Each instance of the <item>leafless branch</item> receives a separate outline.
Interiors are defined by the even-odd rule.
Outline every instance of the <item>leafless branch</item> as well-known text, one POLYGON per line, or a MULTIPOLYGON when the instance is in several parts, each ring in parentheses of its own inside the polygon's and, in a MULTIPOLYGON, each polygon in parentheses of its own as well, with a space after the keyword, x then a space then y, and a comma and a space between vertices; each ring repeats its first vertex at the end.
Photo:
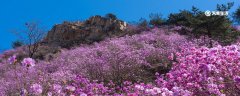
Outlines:
POLYGON ((21 39, 28 48, 28 53, 29 57, 33 57, 36 52, 38 51, 39 45, 41 41, 44 37, 46 33, 47 32, 42 29, 44 28, 40 28, 38 24, 34 22, 29 22, 31 23, 25 23, 26 28, 27 29, 21 32, 14 31, 12 32, 20 38, 18 39, 21 39))

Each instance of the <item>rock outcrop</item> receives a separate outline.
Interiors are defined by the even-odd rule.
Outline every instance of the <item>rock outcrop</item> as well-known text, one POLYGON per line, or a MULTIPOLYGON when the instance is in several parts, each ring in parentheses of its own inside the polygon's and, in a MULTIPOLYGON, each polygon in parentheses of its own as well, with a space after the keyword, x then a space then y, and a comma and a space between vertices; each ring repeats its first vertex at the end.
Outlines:
POLYGON ((118 36, 119 36, 124 33, 124 31, 127 27, 127 23, 121 20, 110 18, 103 17, 99 16, 95 16, 91 17, 87 20, 83 22, 65 22, 61 24, 55 25, 48 33, 45 39, 44 40, 45 43, 56 46, 65 47, 65 48, 80 44, 87 44, 100 41, 107 37, 118 36))

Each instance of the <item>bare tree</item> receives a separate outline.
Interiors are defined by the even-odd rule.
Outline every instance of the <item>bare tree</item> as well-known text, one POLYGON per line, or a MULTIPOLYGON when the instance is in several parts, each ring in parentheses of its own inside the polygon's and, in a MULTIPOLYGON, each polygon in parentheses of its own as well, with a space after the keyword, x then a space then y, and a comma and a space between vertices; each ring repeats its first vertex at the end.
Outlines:
POLYGON ((27 35, 26 41, 28 48, 29 53, 29 57, 33 57, 34 54, 38 51, 39 45, 40 42, 45 35, 45 31, 40 28, 39 28, 38 24, 34 23, 26 23, 25 26, 26 26, 28 30, 26 32, 25 30, 26 37, 27 35))
POLYGON ((14 32, 26 45, 28 49, 28 53, 29 57, 31 57, 32 58, 38 50, 38 49, 40 45, 41 40, 43 39, 46 33, 47 32, 42 29, 44 28, 40 28, 38 24, 39 23, 31 22, 29 23, 25 23, 26 29, 25 31, 19 32, 14 32))

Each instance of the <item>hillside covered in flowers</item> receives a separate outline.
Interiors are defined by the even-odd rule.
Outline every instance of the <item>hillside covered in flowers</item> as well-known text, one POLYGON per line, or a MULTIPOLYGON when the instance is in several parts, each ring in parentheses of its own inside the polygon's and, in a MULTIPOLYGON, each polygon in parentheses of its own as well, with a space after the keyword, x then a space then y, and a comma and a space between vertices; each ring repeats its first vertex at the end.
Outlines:
MULTIPOLYGON (((61 53, 57 55, 57 57, 49 61, 41 60, 36 60, 29 58, 19 59, 18 54, 14 54, 8 57, 8 55, 17 52, 9 51, 1 55, 0 72, 1 79, 0 80, 0 94, 11 96, 91 96, 96 95, 135 96, 143 96, 147 95, 151 96, 155 95, 160 96, 187 96, 198 95, 235 96, 240 93, 240 47, 237 43, 227 46, 223 46, 216 44, 211 48, 206 47, 201 44, 202 40, 201 39, 189 40, 186 37, 175 32, 171 32, 163 29, 155 28, 149 31, 145 31, 139 34, 117 38, 110 38, 100 42, 89 45, 83 45, 69 50, 63 49, 61 53)), ((16 50, 24 50, 23 46, 16 50)))
MULTIPOLYGON (((26 29, 25 34, 17 34, 18 36, 23 35, 25 42, 19 41, 13 42, 13 49, 7 50, 0 54, 0 96, 240 96, 240 25, 240 7, 233 13, 233 17, 214 15, 206 16, 205 12, 200 10, 192 6, 192 10, 181 10, 177 13, 171 13, 167 19, 162 18, 160 14, 150 14, 150 20, 145 19, 141 19, 134 25, 118 19, 115 15, 110 13, 105 16, 95 15, 84 21, 68 22, 54 25, 52 29, 47 32, 43 32, 36 23, 26 23, 26 29)), ((229 3, 216 6, 216 10, 220 12, 230 10, 234 3, 229 3)))

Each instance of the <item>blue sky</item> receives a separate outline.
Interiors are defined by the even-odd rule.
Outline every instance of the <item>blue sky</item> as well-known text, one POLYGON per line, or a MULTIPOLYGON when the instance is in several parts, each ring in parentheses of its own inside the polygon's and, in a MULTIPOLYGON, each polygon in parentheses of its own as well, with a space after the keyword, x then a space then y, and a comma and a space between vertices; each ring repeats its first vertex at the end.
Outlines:
POLYGON ((190 9, 193 5, 203 10, 215 10, 216 4, 220 4, 230 2, 235 2, 235 4, 231 11, 235 10, 240 4, 240 0, 1 0, 0 5, 0 49, 11 49, 11 43, 17 38, 10 31, 17 30, 23 30, 25 22, 29 22, 34 21, 41 23, 39 24, 48 30, 55 24, 58 24, 64 21, 68 21, 83 20, 87 19, 89 16, 98 15, 103 15, 107 13, 112 13, 116 14, 118 18, 129 22, 138 20, 142 17, 147 19, 150 13, 161 13, 165 18, 170 13, 177 12, 182 9, 190 9))

